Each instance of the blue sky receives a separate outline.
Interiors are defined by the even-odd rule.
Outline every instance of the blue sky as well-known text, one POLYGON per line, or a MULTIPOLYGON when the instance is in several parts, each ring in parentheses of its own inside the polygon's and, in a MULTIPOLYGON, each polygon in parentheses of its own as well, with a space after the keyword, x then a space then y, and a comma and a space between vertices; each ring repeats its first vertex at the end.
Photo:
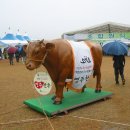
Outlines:
POLYGON ((4 36, 5 32, 8 32, 8 28, 10 27, 12 33, 16 34, 18 29, 19 29, 21 34, 28 33, 28 35, 34 39, 53 39, 61 37, 61 35, 65 32, 73 31, 75 30, 82 29, 93 26, 94 25, 99 24, 110 21, 113 22, 121 23, 130 25, 130 18, 129 14, 130 8, 130 0, 0 0, 0 12, 1 16, 0 21, 0 37, 4 36))

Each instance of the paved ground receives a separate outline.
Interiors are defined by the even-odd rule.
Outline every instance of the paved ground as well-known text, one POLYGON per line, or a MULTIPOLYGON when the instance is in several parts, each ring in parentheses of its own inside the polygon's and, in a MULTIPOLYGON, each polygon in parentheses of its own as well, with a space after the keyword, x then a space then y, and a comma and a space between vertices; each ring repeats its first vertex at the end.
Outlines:
MULTIPOLYGON (((125 75, 126 79, 126 85, 124 86, 121 85, 117 86, 115 85, 112 64, 112 57, 103 57, 102 72, 102 82, 103 90, 114 92, 112 98, 105 101, 100 101, 69 111, 68 115, 61 114, 56 116, 55 118, 50 119, 52 125, 55 130, 130 130, 130 66, 129 68, 130 62, 130 57, 126 57, 125 75), (114 124, 116 123, 123 123, 121 124, 114 124), (95 120, 89 120, 91 119, 97 119, 95 120), (105 121, 110 121, 108 122, 102 122, 105 121)), ((12 66, 9 65, 8 60, 2 60, 0 63, 0 100, 1 98, 0 107, 0 130, 53 130, 44 115, 34 111, 23 104, 23 101, 27 99, 40 96, 33 88, 32 83, 36 71, 28 71, 22 63, 16 63, 12 66)), ((95 87, 95 79, 91 78, 88 83, 87 86, 95 87)), ((42 66, 38 71, 44 70, 42 66)))

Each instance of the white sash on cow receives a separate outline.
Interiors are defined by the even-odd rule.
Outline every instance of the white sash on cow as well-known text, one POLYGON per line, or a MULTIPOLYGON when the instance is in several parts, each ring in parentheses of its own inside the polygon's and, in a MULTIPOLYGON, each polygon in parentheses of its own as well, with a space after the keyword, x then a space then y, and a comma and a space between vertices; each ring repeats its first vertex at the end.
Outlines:
POLYGON ((72 82, 73 82, 72 85, 73 85, 72 87, 76 89, 81 89, 87 82, 90 76, 93 72, 93 68, 94 64, 93 61, 93 57, 92 57, 90 48, 85 44, 86 43, 82 41, 80 42, 68 41, 70 44, 72 48, 74 60, 74 72, 72 82))

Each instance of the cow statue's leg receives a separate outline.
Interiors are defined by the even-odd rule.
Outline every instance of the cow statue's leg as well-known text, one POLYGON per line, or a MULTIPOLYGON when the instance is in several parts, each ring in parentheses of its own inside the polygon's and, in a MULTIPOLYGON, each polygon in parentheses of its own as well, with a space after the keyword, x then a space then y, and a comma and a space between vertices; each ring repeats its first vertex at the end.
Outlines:
POLYGON ((96 77, 96 87, 95 92, 101 92, 101 87, 102 89, 101 84, 101 70, 102 56, 102 51, 101 46, 98 45, 96 46, 90 50, 94 53, 91 54, 93 54, 94 62, 94 70, 93 77, 97 76, 96 77))
POLYGON ((56 85, 56 90, 54 98, 53 96, 54 104, 61 104, 62 102, 63 95, 63 91, 65 84, 65 82, 58 82, 56 85))
POLYGON ((101 84, 101 74, 100 67, 99 69, 94 71, 93 77, 97 76, 96 77, 96 87, 95 92, 101 92, 101 87, 102 89, 101 84))
POLYGON ((63 95, 63 90, 65 86, 65 80, 67 77, 69 70, 68 69, 64 69, 64 71, 63 69, 59 76, 59 79, 55 85, 56 89, 54 101, 54 104, 61 104, 62 103, 63 95))

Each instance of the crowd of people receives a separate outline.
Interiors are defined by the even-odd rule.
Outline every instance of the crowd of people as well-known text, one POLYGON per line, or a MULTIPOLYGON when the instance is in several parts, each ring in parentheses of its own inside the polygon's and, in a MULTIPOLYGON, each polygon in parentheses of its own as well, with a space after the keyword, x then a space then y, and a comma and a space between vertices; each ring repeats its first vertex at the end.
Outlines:
POLYGON ((14 52, 8 52, 8 48, 4 48, 2 52, 2 49, 0 49, 0 57, 1 61, 3 59, 9 59, 9 63, 10 65, 14 65, 14 57, 16 60, 16 62, 20 62, 20 58, 22 62, 24 65, 26 58, 26 53, 24 51, 22 46, 20 47, 16 47, 16 51, 14 52))

